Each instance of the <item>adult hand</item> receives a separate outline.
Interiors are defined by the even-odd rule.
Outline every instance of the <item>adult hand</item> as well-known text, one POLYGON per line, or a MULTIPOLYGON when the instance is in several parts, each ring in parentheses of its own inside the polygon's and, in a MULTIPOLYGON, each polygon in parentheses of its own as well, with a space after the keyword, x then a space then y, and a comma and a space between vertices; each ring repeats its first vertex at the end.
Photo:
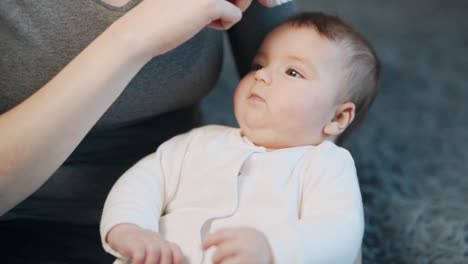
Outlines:
MULTIPOLYGON (((229 21, 227 25, 225 20, 224 22, 221 18, 210 23, 208 26, 209 27, 214 29, 223 30, 230 28, 233 24, 230 24, 229 21)), ((253 0, 225 0, 228 1, 230 3, 234 5, 242 11, 240 12, 244 12, 250 5, 252 1, 253 0)), ((261 0, 264 1, 269 1, 267 0, 261 0)))
POLYGON ((242 9, 246 9, 251 0, 237 0, 235 4, 225 0, 145 0, 138 5, 113 24, 115 34, 123 34, 123 36, 138 55, 153 57, 167 52, 175 48, 192 37, 206 26, 215 21, 220 21, 218 27, 224 29, 228 29, 242 18, 242 9))
POLYGON ((221 229, 209 235, 203 243, 203 250, 206 250, 213 246, 217 246, 212 259, 214 264, 241 263, 247 264, 268 263, 268 264, 273 263, 273 255, 271 251, 270 245, 267 239, 263 233, 253 228, 243 227, 236 228, 229 228, 221 229))
MULTIPOLYGON (((228 1, 236 6, 243 12, 249 7, 252 2, 252 0, 225 0, 228 1)), ((272 7, 280 5, 284 3, 292 1, 293 0, 258 0, 259 3, 266 7, 272 7)), ((223 25, 224 22, 220 20, 216 20, 208 25, 210 27, 216 29, 223 30, 221 29, 226 29, 225 25, 223 25)))
POLYGON ((132 264, 153 264, 157 263, 164 264, 181 264, 185 261, 183 255, 179 247, 175 244, 164 240, 158 233, 144 229, 132 224, 119 224, 110 230, 107 236, 107 241, 112 248, 121 254, 125 258, 130 260, 132 264))

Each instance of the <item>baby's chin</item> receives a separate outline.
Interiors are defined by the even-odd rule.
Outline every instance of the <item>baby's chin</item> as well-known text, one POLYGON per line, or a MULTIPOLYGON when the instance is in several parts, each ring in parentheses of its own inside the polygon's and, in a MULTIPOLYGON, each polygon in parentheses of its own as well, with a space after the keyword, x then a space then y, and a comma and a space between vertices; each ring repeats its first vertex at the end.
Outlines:
POLYGON ((305 135, 301 135, 289 134, 283 131, 275 131, 274 129, 258 128, 247 127, 240 125, 240 129, 241 135, 246 137, 249 141, 253 143, 254 145, 264 147, 271 150, 278 149, 303 146, 309 146, 318 145, 325 139, 321 138, 316 138, 305 135))
POLYGON ((285 139, 288 139, 284 137, 279 137, 272 131, 257 129, 247 129, 240 127, 241 135, 246 137, 249 141, 253 143, 254 145, 263 147, 267 149, 271 149, 271 150, 291 147, 292 145, 287 143, 285 139))
POLYGON ((308 137, 305 135, 298 135, 294 133, 289 133, 283 129, 272 126, 271 124, 267 122, 263 123, 256 120, 242 119, 237 119, 240 129, 241 135, 246 137, 249 141, 253 143, 254 145, 264 147, 268 149, 279 149, 309 145, 312 145, 307 141, 308 137))

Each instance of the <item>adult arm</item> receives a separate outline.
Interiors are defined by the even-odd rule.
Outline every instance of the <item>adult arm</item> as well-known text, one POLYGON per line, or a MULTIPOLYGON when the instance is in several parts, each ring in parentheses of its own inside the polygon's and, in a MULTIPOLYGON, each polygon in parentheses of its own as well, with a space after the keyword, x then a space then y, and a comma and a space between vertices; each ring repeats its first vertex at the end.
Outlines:
MULTIPOLYGON (((229 30, 227 30, 236 64, 240 76, 243 76, 250 71, 252 61, 264 37, 276 26, 291 16, 297 13, 297 7, 294 1, 285 3, 279 6, 271 8, 267 8, 254 1, 244 14, 243 19, 229 30)), ((262 1, 266 3, 268 1, 262 1)))
POLYGON ((174 48, 190 38, 212 21, 220 19, 226 29, 241 19, 241 11, 235 6, 223 0, 202 0, 198 1, 180 0, 167 1, 161 0, 145 0, 115 22, 85 49, 50 81, 22 103, 0 116, 0 215, 13 207, 39 188, 65 160, 137 73, 150 59, 174 48))
POLYGON ((285 263, 313 263, 334 264, 355 263, 360 251, 364 229, 364 223, 361 197, 353 160, 347 151, 342 150, 338 152, 330 151, 318 162, 314 162, 306 172, 306 178, 313 179, 309 181, 305 180, 302 203, 298 222, 284 225, 266 233, 271 246, 276 264, 285 263))

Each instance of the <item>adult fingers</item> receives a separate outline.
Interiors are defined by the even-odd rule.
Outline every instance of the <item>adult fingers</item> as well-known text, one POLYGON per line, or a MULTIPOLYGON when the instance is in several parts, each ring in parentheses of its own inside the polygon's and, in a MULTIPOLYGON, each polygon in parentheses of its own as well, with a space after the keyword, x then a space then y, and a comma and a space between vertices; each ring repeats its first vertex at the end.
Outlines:
POLYGON ((277 6, 291 1, 293 0, 258 0, 259 3, 266 7, 272 7, 277 6))
POLYGON ((221 20, 219 19, 217 20, 212 22, 207 26, 210 28, 218 30, 225 30, 224 26, 223 25, 221 20))
POLYGON ((227 0, 237 6, 243 13, 250 5, 252 1, 253 0, 227 0))
POLYGON ((208 26, 215 29, 224 29, 224 30, 228 29, 238 22, 239 22, 242 17, 242 11, 235 5, 227 1, 223 0, 217 0, 212 3, 212 14, 211 12, 212 22, 208 26))
POLYGON ((203 243, 202 247, 203 247, 204 251, 212 246, 216 246, 225 241, 233 239, 235 237, 235 233, 234 229, 225 228, 217 231, 211 234, 209 234, 203 243))
POLYGON ((218 245, 213 255, 212 260, 214 264, 222 263, 225 259, 231 258, 235 256, 235 254, 239 251, 239 247, 234 241, 230 240, 230 241, 225 242, 218 245))
MULTIPOLYGON (((236 6, 243 12, 249 7, 252 1, 253 0, 225 0, 236 6)), ((223 30, 227 29, 225 25, 223 24, 223 20, 219 19, 215 21, 214 21, 208 25, 211 28, 219 30, 223 30)))
POLYGON ((184 257, 182 251, 178 245, 174 243, 170 242, 168 243, 170 250, 171 248, 172 256, 172 263, 175 264, 183 264, 184 262, 184 257))

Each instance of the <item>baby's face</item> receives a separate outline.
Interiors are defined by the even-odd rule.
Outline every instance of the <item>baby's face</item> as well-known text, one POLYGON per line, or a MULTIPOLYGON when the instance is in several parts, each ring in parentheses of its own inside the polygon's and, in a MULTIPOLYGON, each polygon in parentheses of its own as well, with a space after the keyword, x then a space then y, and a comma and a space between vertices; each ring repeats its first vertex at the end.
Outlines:
POLYGON ((338 67, 333 61, 339 53, 336 45, 332 42, 318 34, 313 28, 295 27, 285 25, 276 29, 267 36, 259 50, 252 66, 252 71, 241 80, 236 90, 234 101, 235 115, 243 134, 255 144, 272 149, 308 145, 316 145, 328 138, 323 129, 333 118, 338 106, 338 67))

